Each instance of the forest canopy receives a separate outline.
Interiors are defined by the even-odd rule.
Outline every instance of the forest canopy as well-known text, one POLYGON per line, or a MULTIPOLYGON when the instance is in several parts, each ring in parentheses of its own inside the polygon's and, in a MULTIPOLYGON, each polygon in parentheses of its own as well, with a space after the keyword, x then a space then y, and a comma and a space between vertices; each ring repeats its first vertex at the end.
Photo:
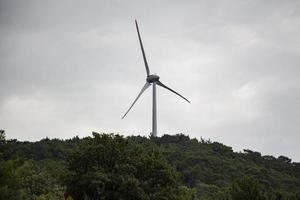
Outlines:
POLYGON ((217 142, 193 139, 183 134, 171 135, 165 135, 161 137, 123 136, 115 134, 93 133, 92 137, 81 138, 77 137, 65 140, 45 138, 37 142, 30 142, 5 139, 5 132, 1 130, 0 145, 0 199, 68 199, 81 200, 85 199, 96 200, 100 199, 109 200, 125 199, 158 200, 237 200, 300 200, 300 163, 294 162, 286 156, 275 157, 247 149, 242 152, 234 152, 232 148, 217 142))

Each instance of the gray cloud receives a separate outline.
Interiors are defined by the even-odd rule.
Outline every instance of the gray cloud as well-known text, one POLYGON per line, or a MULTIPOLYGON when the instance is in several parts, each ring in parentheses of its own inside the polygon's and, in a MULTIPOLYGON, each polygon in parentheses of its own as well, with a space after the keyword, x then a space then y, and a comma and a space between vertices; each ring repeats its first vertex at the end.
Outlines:
POLYGON ((162 88, 158 89, 158 125, 160 134, 166 133, 170 134, 182 132, 198 138, 210 138, 234 147, 237 151, 247 148, 278 156, 284 154, 300 162, 299 146, 300 100, 299 58, 300 40, 300 3, 296 1, 187 1, 88 1, 30 1, 22 2, 1 0, 0 5, 0 127, 6 130, 9 138, 17 138, 23 140, 37 140, 46 136, 64 138, 71 137, 75 135, 86 136, 92 131, 118 132, 126 135, 133 134, 149 135, 151 125, 151 91, 146 91, 135 107, 124 120, 120 119, 145 82, 145 72, 133 20, 138 19, 151 71, 160 75, 163 82, 192 100, 191 106, 162 88))

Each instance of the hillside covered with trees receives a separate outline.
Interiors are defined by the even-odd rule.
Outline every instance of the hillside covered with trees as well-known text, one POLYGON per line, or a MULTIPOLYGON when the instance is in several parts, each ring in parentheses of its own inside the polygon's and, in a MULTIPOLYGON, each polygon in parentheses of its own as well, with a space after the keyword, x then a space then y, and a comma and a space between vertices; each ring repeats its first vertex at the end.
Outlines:
POLYGON ((234 152, 231 148, 220 143, 203 140, 192 139, 182 134, 148 138, 139 136, 124 137, 119 135, 93 133, 92 137, 81 138, 77 137, 65 140, 47 138, 37 142, 25 142, 14 140, 6 140, 4 132, 1 132, 0 143, 0 199, 8 199, 12 200, 27 199, 43 200, 66 199, 81 200, 85 199, 96 200, 130 200, 134 199, 141 200, 257 200, 300 200, 300 163, 292 162, 290 158, 284 156, 274 157, 250 150, 244 150, 244 152, 234 152))

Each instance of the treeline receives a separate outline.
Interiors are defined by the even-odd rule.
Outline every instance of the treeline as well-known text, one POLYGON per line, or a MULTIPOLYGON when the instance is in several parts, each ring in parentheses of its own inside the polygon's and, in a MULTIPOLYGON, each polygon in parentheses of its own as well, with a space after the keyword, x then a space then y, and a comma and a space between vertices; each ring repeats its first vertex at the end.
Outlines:
POLYGON ((283 156, 276 158, 272 156, 263 156, 258 152, 245 149, 243 153, 233 152, 232 148, 219 143, 205 140, 192 139, 182 134, 148 138, 139 136, 124 137, 119 135, 93 133, 92 137, 80 138, 76 137, 67 140, 51 139, 47 138, 37 142, 23 142, 15 140, 5 140, 4 131, 0 134, 0 199, 28 199, 41 200, 68 199, 81 200, 85 199, 98 200, 140 199, 145 200, 219 200, 300 200, 300 163, 292 162, 290 158, 283 156))

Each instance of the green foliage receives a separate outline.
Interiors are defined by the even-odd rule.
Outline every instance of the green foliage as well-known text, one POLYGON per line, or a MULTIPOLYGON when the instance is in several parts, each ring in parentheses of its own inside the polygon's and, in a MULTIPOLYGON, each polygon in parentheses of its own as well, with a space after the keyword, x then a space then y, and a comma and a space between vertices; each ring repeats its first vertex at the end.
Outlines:
MULTIPOLYGON (((166 135, 151 141, 159 147, 169 161, 180 173, 185 184, 186 185, 196 189, 198 198, 204 197, 208 194, 213 194, 225 187, 229 187, 233 182, 241 177, 248 176, 255 177, 260 183, 262 188, 276 192, 277 191, 285 191, 284 197, 287 196, 298 191, 300 187, 300 176, 299 172, 300 168, 299 163, 292 163, 290 159, 282 156, 275 158, 271 156, 262 156, 261 153, 249 150, 244 150, 244 153, 239 153, 233 152, 231 148, 216 142, 206 141, 202 139, 199 141, 180 134, 173 136, 166 135)), ((147 142, 141 140, 142 144, 147 142)))
POLYGON ((93 137, 80 138, 76 137, 66 140, 52 139, 46 138, 37 142, 22 142, 15 140, 6 140, 4 130, 0 134, 0 199, 10 199, 14 200, 25 199, 43 200, 48 199, 63 199, 64 194, 72 196, 74 200, 91 199, 142 199, 149 200, 153 199, 222 200, 300 200, 300 163, 293 162, 290 158, 283 156, 277 158, 259 153, 248 149, 241 153, 233 152, 232 148, 216 142, 194 139, 182 134, 148 138, 139 136, 123 137, 118 135, 93 133, 93 137))
POLYGON ((31 160, 25 161, 18 159, 14 160, 2 161, 0 164, 0 199, 39 199, 48 195, 47 199, 50 199, 50 195, 55 196, 56 197, 51 199, 61 199, 63 196, 63 188, 55 178, 49 174, 47 170, 39 168, 40 167, 31 160))
POLYGON ((109 200, 118 199, 139 199, 143 200, 175 199, 185 199, 185 197, 192 199, 193 195, 190 193, 188 188, 180 187, 178 180, 177 173, 161 154, 157 151, 146 151, 140 146, 118 135, 112 135, 98 134, 94 133, 94 138, 87 140, 70 156, 69 163, 69 167, 70 173, 67 179, 67 192, 75 199, 78 195, 82 199, 85 195, 87 199, 105 199, 109 200), (77 193, 80 187, 80 194, 77 193))
POLYGON ((247 176, 239 180, 232 185, 230 193, 232 197, 233 200, 265 200, 265 198, 260 184, 257 179, 256 179, 252 177, 247 177, 247 176))
POLYGON ((0 143, 1 143, 5 142, 6 136, 5 135, 5 131, 1 129, 0 130, 0 143))
POLYGON ((259 180, 253 177, 247 176, 245 176, 233 182, 230 186, 222 189, 216 193, 205 198, 203 199, 208 200, 298 200, 300 197, 299 193, 290 194, 286 193, 284 194, 280 192, 266 189, 260 184, 259 180))
POLYGON ((25 196, 25 192, 23 190, 21 186, 21 181, 15 169, 17 169, 20 163, 20 161, 14 160, 9 160, 7 161, 1 161, 0 166, 0 199, 9 199, 16 200, 21 199, 25 196))

